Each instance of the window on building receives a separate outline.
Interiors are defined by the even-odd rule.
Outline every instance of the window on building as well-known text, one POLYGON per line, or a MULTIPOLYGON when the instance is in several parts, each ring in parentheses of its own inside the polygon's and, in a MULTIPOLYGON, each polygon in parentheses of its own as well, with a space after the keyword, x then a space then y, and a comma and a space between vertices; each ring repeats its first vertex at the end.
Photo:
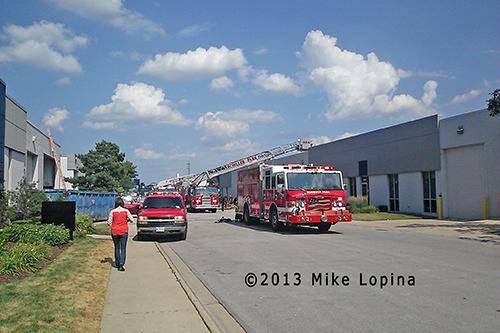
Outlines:
POLYGON ((361 177, 361 178, 362 196, 367 198, 368 202, 369 203, 370 203, 369 190, 369 178, 368 176, 365 176, 361 177))
POLYGON ((389 176, 388 174, 389 184, 389 198, 390 208, 389 206, 390 211, 399 211, 399 179, 398 174, 390 174, 389 176))
POLYGON ((351 177, 349 178, 350 196, 357 197, 357 190, 356 181, 356 177, 351 177))
POLYGON ((437 205, 436 184, 435 171, 431 171, 427 172, 422 172, 423 186, 423 192, 424 212, 429 213, 437 213, 437 205))

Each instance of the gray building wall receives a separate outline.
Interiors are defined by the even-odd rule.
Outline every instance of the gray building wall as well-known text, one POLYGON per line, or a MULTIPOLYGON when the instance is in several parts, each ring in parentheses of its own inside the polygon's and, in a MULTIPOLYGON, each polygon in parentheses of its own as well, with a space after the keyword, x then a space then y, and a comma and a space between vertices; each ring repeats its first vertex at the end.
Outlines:
POLYGON ((359 167, 359 161, 367 161, 367 176, 376 175, 391 174, 438 170, 440 169, 439 127, 440 116, 436 115, 394 126, 312 147, 309 151, 309 162, 318 165, 328 165, 333 166, 343 171, 345 177, 355 177, 360 176, 359 167))
MULTIPOLYGON (((3 125, 5 131, 2 137, 3 143, 0 143, 3 149, 3 183, 6 190, 14 190, 17 186, 22 177, 26 177, 29 182, 36 182, 39 189, 60 189, 60 181, 57 175, 54 157, 48 136, 27 120, 27 111, 16 101, 11 97, 5 93, 5 83, 0 80, 0 115, 2 114, 2 105, 5 105, 5 115, 4 119, 0 116, 0 129, 3 125)), ((60 157, 61 149, 60 144, 54 143, 56 152, 60 157)))

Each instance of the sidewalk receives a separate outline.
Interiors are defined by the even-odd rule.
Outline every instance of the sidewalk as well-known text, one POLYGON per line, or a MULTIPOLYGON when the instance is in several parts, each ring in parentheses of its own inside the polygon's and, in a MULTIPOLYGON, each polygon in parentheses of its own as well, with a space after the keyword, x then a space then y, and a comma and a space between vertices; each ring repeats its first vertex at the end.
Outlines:
POLYGON ((127 245, 127 257, 125 265, 126 271, 120 272, 112 267, 101 323, 101 333, 120 332, 192 332, 198 333, 207 332, 245 332, 242 328, 195 276, 183 262, 167 244, 160 245, 153 241, 135 241, 136 229, 135 224, 129 224, 129 239, 127 245), (163 251, 162 246, 169 249, 163 251))

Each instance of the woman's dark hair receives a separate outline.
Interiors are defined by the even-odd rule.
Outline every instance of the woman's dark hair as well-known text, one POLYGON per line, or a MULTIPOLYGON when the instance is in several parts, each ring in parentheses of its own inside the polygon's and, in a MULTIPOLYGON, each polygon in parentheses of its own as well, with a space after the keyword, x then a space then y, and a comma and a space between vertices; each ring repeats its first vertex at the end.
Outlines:
POLYGON ((120 197, 119 197, 115 199, 115 202, 114 207, 116 208, 120 206, 121 207, 125 206, 124 205, 124 202, 122 198, 120 197))

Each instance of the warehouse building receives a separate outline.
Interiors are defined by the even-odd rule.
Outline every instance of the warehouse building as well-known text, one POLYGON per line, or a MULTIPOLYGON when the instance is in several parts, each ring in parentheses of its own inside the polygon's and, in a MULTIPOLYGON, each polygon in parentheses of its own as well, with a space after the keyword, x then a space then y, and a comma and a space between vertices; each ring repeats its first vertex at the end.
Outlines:
MULTIPOLYGON (((490 117, 487 109, 442 119, 440 115, 435 115, 312 147, 308 151, 276 159, 267 163, 272 164, 287 164, 292 163, 334 166, 343 172, 347 197, 366 197, 371 205, 386 206, 390 212, 412 213, 434 217, 471 220, 475 219, 500 218, 500 116, 490 117)), ((220 182, 225 194, 236 196, 237 171, 220 177, 220 182)))
MULTIPOLYGON (((0 147, 3 151, 0 157, 0 180, 3 184, 6 190, 14 190, 17 186, 20 180, 24 177, 30 182, 36 182, 39 189, 60 189, 60 179, 57 173, 56 164, 50 142, 49 137, 27 120, 27 111, 18 103, 13 98, 6 94, 6 83, 0 79, 0 147)), ((57 155, 60 156, 61 150, 61 146, 54 141, 54 145, 57 155)))
POLYGON ((386 205, 392 212, 404 212, 456 219, 474 219, 499 218, 500 202, 500 117, 490 117, 487 109, 443 119, 436 115, 313 147, 309 151, 309 162, 318 165, 332 165, 343 171, 347 188, 347 196, 366 196, 372 205, 386 205))

